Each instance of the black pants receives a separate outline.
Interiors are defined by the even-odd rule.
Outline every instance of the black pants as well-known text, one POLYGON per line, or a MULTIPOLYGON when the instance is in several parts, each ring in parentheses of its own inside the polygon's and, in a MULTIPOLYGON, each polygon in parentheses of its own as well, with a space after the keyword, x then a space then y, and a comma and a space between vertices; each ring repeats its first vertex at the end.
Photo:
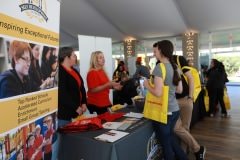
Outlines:
POLYGON ((102 114, 108 111, 107 108, 110 107, 111 107, 111 105, 103 107, 99 107, 95 105, 89 104, 88 105, 88 109, 91 114, 93 114, 93 112, 96 112, 98 114, 102 114))
POLYGON ((218 103, 219 101, 221 108, 221 112, 222 114, 226 114, 227 113, 226 110, 225 105, 223 99, 224 92, 224 88, 218 88, 214 89, 210 88, 208 89, 209 101, 209 113, 212 114, 215 112, 215 107, 218 103))

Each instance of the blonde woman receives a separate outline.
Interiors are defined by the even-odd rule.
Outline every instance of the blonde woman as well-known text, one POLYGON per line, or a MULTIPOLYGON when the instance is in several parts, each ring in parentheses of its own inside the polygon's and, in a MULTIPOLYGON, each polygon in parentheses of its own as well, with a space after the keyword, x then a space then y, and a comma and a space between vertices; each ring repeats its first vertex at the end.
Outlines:
POLYGON ((109 98, 109 90, 113 88, 119 90, 121 87, 120 83, 112 82, 107 75, 104 69, 105 62, 104 53, 100 51, 96 51, 92 53, 90 61, 90 68, 87 74, 87 87, 88 85, 87 98, 88 108, 90 112, 90 113, 97 112, 97 114, 101 114, 107 111, 107 108, 111 106, 112 105, 109 98))

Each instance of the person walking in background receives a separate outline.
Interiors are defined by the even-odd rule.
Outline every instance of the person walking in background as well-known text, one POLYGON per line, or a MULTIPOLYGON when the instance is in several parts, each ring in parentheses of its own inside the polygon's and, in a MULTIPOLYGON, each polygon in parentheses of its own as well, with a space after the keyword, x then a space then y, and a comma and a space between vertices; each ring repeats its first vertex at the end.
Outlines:
POLYGON ((120 63, 122 62, 120 61, 116 69, 113 74, 112 80, 116 82, 120 82, 121 81, 121 77, 127 75, 129 76, 129 74, 127 70, 125 70, 124 63, 120 63))
POLYGON ((10 54, 12 58, 11 63, 12 69, 8 70, 4 72, 0 75, 0 98, 5 98, 28 93, 33 91, 33 89, 29 81, 29 69, 32 55, 31 54, 31 49, 28 43, 15 40, 11 42, 9 49, 9 54, 10 54))
POLYGON ((150 78, 150 72, 149 68, 143 65, 142 64, 142 59, 141 57, 137 57, 136 62, 136 70, 133 76, 133 78, 137 78, 137 79, 141 77, 144 77, 148 79, 150 78))
POLYGON ((176 96, 180 109, 180 116, 184 128, 189 131, 190 129, 190 125, 192 117, 193 106, 193 102, 194 84, 194 80, 192 75, 190 69, 181 69, 186 66, 188 67, 189 66, 187 61, 186 60, 183 56, 179 56, 175 55, 173 57, 174 62, 177 64, 178 59, 180 64, 180 66, 178 66, 180 70, 183 87, 183 92, 179 94, 177 93, 176 92, 176 96), (185 75, 187 79, 187 82, 185 79, 183 75, 185 75))
POLYGON ((219 61, 215 59, 212 59, 211 61, 210 68, 207 73, 207 82, 206 87, 208 91, 209 99, 209 113, 210 117, 214 117, 215 111, 215 109, 219 101, 221 107, 221 111, 222 117, 228 117, 225 105, 223 99, 225 83, 227 81, 226 78, 226 73, 223 67, 221 66, 219 61))
POLYGON ((183 92, 179 94, 180 93, 176 93, 176 98, 178 102, 178 104, 180 108, 180 117, 177 121, 174 130, 178 137, 181 139, 182 143, 182 147, 185 152, 187 152, 188 147, 194 154, 195 152, 196 160, 202 160, 204 159, 206 150, 204 146, 200 146, 198 142, 195 139, 190 133, 190 126, 192 117, 193 107, 193 102, 194 84, 194 80, 190 70, 188 69, 181 69, 186 66, 188 67, 189 65, 186 59, 182 56, 180 56, 174 55, 173 58, 175 63, 178 64, 178 60, 180 66, 178 66, 180 70, 183 87, 183 92), (187 82, 183 76, 184 73, 185 77, 186 76, 187 80, 187 82))
POLYGON ((176 158, 180 160, 186 160, 188 159, 186 155, 177 142, 174 133, 174 128, 175 124, 179 117, 179 107, 175 95, 176 92, 181 93, 182 91, 182 85, 180 75, 178 74, 177 67, 174 62, 172 57, 173 51, 173 45, 169 40, 164 40, 157 43, 157 47, 153 48, 154 55, 159 61, 165 65, 166 71, 166 76, 164 82, 162 76, 162 72, 160 68, 160 64, 157 64, 153 71, 154 80, 153 78, 154 87, 151 87, 147 79, 144 81, 144 85, 148 90, 150 92, 154 95, 160 97, 162 94, 162 89, 164 84, 169 86, 169 90, 168 97, 169 95, 168 108, 168 120, 167 124, 160 123, 155 121, 153 123, 157 137, 161 143, 163 151, 164 159, 167 160, 173 160, 176 158))
POLYGON ((106 71, 104 69, 105 61, 103 52, 99 51, 96 51, 91 54, 90 65, 89 72, 88 70, 87 77, 87 84, 88 88, 87 95, 88 108, 90 112, 91 113, 95 112, 99 114, 106 112, 108 107, 111 107, 111 103, 109 97, 109 90, 113 88, 119 90, 121 87, 120 83, 115 82, 111 81, 107 75, 106 71))

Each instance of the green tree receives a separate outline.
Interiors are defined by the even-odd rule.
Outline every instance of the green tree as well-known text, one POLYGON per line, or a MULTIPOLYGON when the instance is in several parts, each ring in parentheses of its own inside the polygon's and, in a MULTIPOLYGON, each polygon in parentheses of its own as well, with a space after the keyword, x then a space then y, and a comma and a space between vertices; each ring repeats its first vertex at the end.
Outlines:
POLYGON ((237 72, 239 71, 240 65, 240 56, 233 55, 229 55, 229 56, 218 54, 220 55, 214 55, 214 58, 218 60, 224 64, 226 72, 229 76, 234 76, 236 73, 237 72))

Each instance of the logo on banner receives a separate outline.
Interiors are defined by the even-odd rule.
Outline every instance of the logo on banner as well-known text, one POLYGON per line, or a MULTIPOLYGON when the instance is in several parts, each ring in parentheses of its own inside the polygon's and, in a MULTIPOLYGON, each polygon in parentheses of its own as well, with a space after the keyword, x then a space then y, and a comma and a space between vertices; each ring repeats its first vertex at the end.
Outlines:
POLYGON ((25 12, 27 16, 31 18, 35 18, 39 20, 39 22, 43 22, 43 21, 47 22, 48 20, 48 18, 46 14, 47 10, 46 4, 46 0, 21 0, 21 4, 18 6, 21 8, 21 12, 25 12))

